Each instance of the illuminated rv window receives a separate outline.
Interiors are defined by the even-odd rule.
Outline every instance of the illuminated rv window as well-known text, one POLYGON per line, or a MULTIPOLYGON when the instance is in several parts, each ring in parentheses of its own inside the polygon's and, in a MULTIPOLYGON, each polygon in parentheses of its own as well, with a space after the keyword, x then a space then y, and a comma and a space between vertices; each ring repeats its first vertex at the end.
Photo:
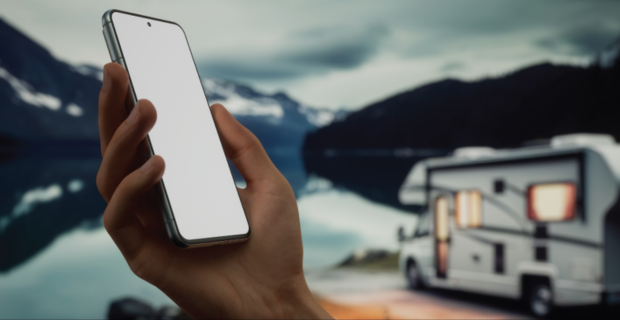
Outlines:
POLYGON ((448 200, 444 197, 438 197, 435 203, 435 212, 436 216, 435 223, 435 227, 436 239, 440 241, 447 241, 449 236, 449 228, 448 221, 449 213, 448 200))
POLYGON ((461 228, 477 228, 481 226, 482 218, 482 197, 480 191, 471 190, 466 191, 461 191, 456 194, 455 212, 457 225, 461 228))
POLYGON ((528 199, 528 218, 537 221, 562 221, 574 219, 576 206, 576 186, 572 183, 549 183, 547 184, 541 184, 530 186, 527 193, 528 199))

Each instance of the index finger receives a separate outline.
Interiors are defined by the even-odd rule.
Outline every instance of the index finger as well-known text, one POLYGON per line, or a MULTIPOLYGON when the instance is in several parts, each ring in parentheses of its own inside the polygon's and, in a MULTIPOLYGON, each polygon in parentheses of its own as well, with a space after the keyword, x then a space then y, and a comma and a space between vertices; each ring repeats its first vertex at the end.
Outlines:
POLYGON ((103 73, 103 83, 99 98, 99 113, 98 120, 102 155, 104 154, 107 147, 115 132, 120 125, 128 116, 126 104, 129 86, 129 81, 127 73, 123 67, 117 63, 109 63, 104 66, 103 73))
POLYGON ((226 155, 233 163, 242 175, 248 186, 257 182, 264 181, 270 181, 275 177, 281 177, 281 174, 272 162, 257 137, 240 123, 220 104, 215 104, 211 106, 212 112, 221 140, 226 155))

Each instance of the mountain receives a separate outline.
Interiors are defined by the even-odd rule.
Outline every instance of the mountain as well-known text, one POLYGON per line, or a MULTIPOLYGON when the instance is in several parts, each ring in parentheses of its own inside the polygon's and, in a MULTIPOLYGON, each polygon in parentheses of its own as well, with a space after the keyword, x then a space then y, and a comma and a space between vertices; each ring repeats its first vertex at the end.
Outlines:
POLYGON ((620 61, 617 42, 589 67, 583 67, 545 63, 524 68, 505 76, 469 82, 449 79, 425 85, 378 102, 350 114, 343 121, 335 122, 308 134, 303 147, 306 171, 323 177, 374 200, 396 207, 414 211, 420 208, 403 208, 396 197, 398 189, 413 164, 420 159, 431 156, 442 156, 459 147, 470 146, 486 146, 496 148, 511 148, 521 146, 529 141, 547 140, 556 135, 581 132, 610 134, 620 141, 620 61))
POLYGON ((98 141, 97 116, 97 99, 101 83, 97 78, 82 74, 69 64, 57 60, 45 49, 5 22, 0 19, 0 57, 0 137, 20 142, 63 141, 98 141))
MULTIPOLYGON (((90 66, 73 66, 56 59, 45 49, 5 22, 0 19, 0 43, 7 44, 0 47, 0 147, 20 143, 37 143, 53 141, 73 142, 82 141, 98 142, 97 109, 98 96, 101 85, 101 69, 90 66)), ((203 83, 210 103, 223 103, 235 117, 257 135, 266 148, 274 149, 281 148, 299 149, 306 132, 327 124, 343 113, 312 108, 301 104, 282 93, 270 95, 260 93, 247 86, 228 81, 213 79, 204 79, 203 83)))

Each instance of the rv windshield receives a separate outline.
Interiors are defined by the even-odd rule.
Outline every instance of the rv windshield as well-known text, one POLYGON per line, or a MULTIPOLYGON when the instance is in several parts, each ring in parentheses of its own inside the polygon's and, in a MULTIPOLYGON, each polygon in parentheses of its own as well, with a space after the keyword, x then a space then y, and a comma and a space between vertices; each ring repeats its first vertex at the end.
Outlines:
POLYGON ((418 224, 414 234, 414 237, 420 237, 429 235, 430 231, 430 221, 428 212, 427 212, 420 215, 418 224))

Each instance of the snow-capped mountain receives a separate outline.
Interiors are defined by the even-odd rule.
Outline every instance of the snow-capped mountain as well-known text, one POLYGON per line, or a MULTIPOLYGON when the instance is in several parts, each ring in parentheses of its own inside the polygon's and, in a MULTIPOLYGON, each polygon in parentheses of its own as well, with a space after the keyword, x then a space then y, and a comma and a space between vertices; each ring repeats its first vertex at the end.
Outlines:
POLYGON ((210 104, 219 103, 223 103, 231 113, 237 116, 256 116, 269 118, 269 121, 274 124, 279 124, 283 121, 290 120, 304 126, 309 124, 311 127, 316 128, 327 125, 334 121, 342 120, 347 113, 343 110, 334 111, 312 108, 299 103, 291 99, 285 93, 278 93, 271 95, 262 94, 255 91, 250 87, 232 82, 219 79, 213 79, 205 78, 203 84, 210 104), (300 113, 303 117, 299 117, 300 113))
POLYGON ((335 112, 308 107, 292 99, 282 92, 270 95, 257 92, 248 86, 224 80, 203 78, 203 85, 210 104, 221 103, 242 123, 256 135, 266 148, 299 148, 306 133, 328 124, 335 120, 342 119, 345 114, 344 110, 335 112), (283 136, 283 132, 288 133, 283 136))
MULTIPOLYGON (((21 143, 39 143, 51 141, 87 141, 98 142, 97 105, 102 76, 102 69, 91 66, 74 66, 57 60, 48 51, 8 24, 0 18, 0 72, 0 144, 10 141, 21 143)), ((257 135, 266 148, 300 148, 303 137, 307 132, 330 123, 338 117, 342 118, 343 112, 334 112, 312 108, 301 104, 281 92, 271 95, 260 93, 247 86, 228 81, 204 78, 203 83, 210 103, 223 103, 232 114, 257 135)))
POLYGON ((57 60, 45 49, 0 19, 0 92, 0 137, 24 142, 59 141, 98 141, 97 118, 97 98, 101 83, 97 78, 84 75, 68 64, 57 60))

